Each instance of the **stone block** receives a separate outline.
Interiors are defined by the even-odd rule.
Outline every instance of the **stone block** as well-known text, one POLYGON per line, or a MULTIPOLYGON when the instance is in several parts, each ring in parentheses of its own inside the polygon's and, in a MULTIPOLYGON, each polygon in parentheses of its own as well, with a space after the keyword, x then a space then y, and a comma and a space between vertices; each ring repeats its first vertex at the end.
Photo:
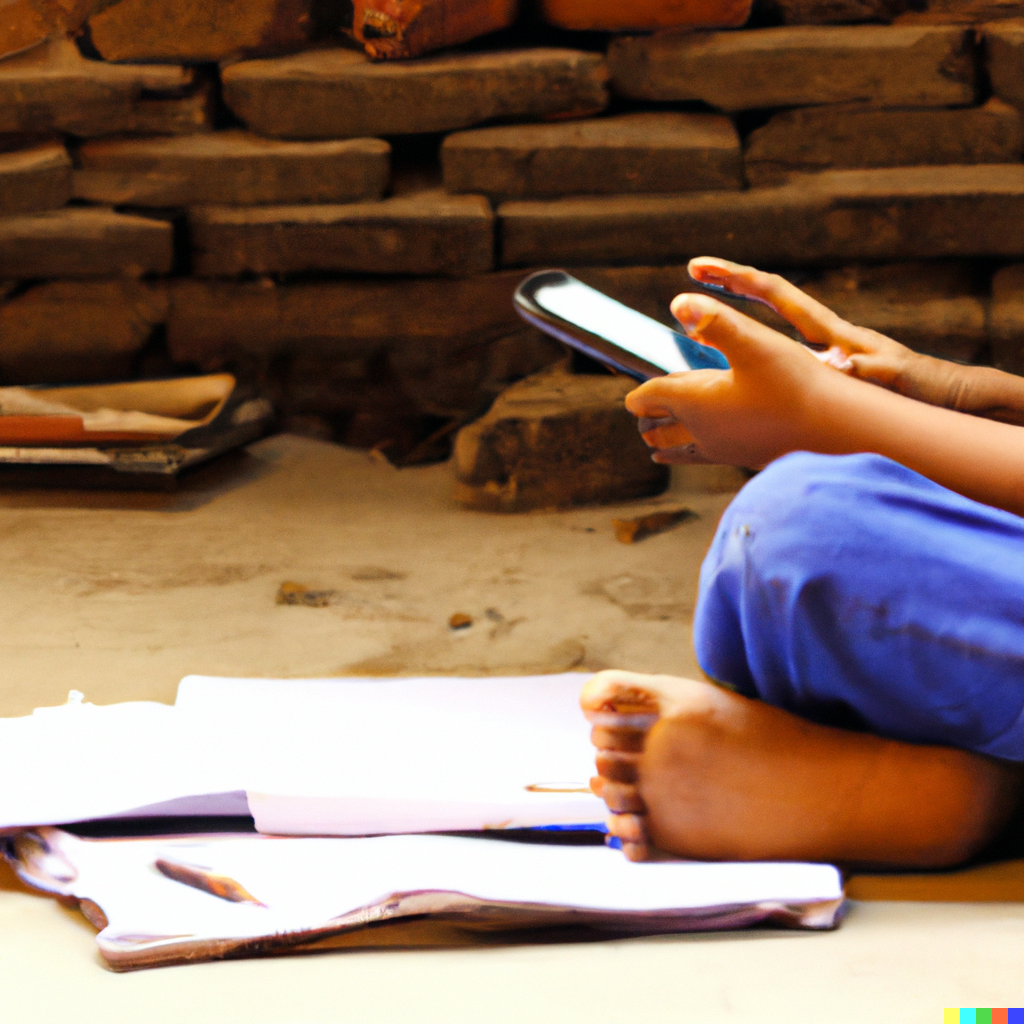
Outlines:
POLYGON ((129 375, 135 358, 151 336, 154 327, 165 320, 168 302, 163 288, 133 281, 108 280, 104 281, 53 281, 33 287, 0 305, 0 376, 5 382, 21 384, 109 379, 129 375))
POLYGON ((375 63, 362 54, 341 48, 314 51, 287 57, 237 63, 223 70, 224 101, 248 127, 262 135, 289 138, 340 138, 450 131, 501 118, 532 119, 589 115, 604 109, 608 102, 604 59, 596 54, 553 48, 451 54, 402 62, 375 63))
POLYGON ((317 271, 462 276, 491 270, 494 263, 494 218, 489 203, 480 196, 451 196, 439 191, 390 198, 379 202, 333 205, 242 207, 198 207, 189 213, 195 272, 201 276, 231 276, 247 272, 289 274, 317 271))
POLYGON ((1019 160, 1024 144, 1024 128, 1019 111, 995 97, 979 108, 881 110, 863 106, 828 106, 793 109, 776 114, 763 126, 753 131, 747 138, 744 159, 747 180, 753 185, 782 183, 791 173, 844 168, 861 168, 953 164, 1006 163, 1019 160))
POLYGON ((560 263, 679 263, 700 254, 714 255, 763 266, 806 266, 862 260, 899 260, 980 256, 1009 257, 1024 255, 1024 234, 1018 228, 1024 217, 1024 166, 1017 164, 832 171, 796 176, 784 185, 738 193, 713 192, 673 196, 589 197, 503 203, 498 209, 502 266, 556 265, 560 263))
POLYGON ((1014 264, 997 271, 992 280, 992 294, 989 327, 993 363, 997 368, 1020 375, 1024 375, 1024 264, 1014 264))
POLYGON ((908 0, 766 0, 762 7, 778 17, 787 25, 820 24, 853 24, 867 22, 890 22, 908 8, 908 0))
POLYGON ((390 145, 379 139, 297 142, 264 139, 239 129, 190 136, 110 139, 87 142, 77 151, 74 190, 75 197, 103 203, 161 207, 213 204, 325 203, 380 199, 389 181, 390 145))
POLYGON ((83 24, 95 0, 0 0, 0 58, 34 47, 56 36, 75 31, 83 24))
POLYGON ((664 492, 669 480, 668 468, 651 462, 649 450, 638 435, 635 419, 625 409, 623 398, 636 382, 613 375, 574 376, 554 368, 520 381, 501 394, 483 417, 459 431, 453 453, 456 500, 467 507, 506 512, 630 500, 664 492))
POLYGON ((217 85, 211 78, 201 77, 186 91, 178 95, 149 97, 144 95, 135 102, 132 109, 110 132, 96 133, 94 137, 104 134, 171 135, 190 135, 213 130, 217 85))
POLYGON ((54 142, 0 154, 0 215, 52 209, 62 206, 71 198, 71 161, 64 146, 54 142))
POLYGON ((1024 0, 927 0, 924 10, 909 10, 898 17, 897 21, 902 24, 975 24, 997 19, 1021 17, 1024 13, 1024 0))
POLYGON ((117 65, 85 59, 71 40, 58 39, 0 62, 0 133, 39 133, 54 132, 90 137, 135 131, 145 104, 184 96, 196 85, 196 70, 169 65, 117 65))
POLYGON ((285 365, 283 409, 289 413, 337 418, 384 403, 389 409, 396 401, 418 413, 444 418, 479 414, 508 383, 553 362, 562 355, 562 348, 521 320, 513 310, 512 295, 523 275, 518 271, 456 279, 355 279, 275 285, 269 282, 221 282, 184 279, 173 283, 167 335, 171 358, 213 369, 228 365, 260 367, 285 365))
POLYGON ((169 273, 173 263, 172 227, 169 222, 119 213, 99 207, 68 207, 55 211, 0 218, 0 278, 19 279, 77 277, 137 277, 147 273, 169 273))
POLYGON ((410 4, 395 3, 391 0, 354 0, 351 4, 352 22, 348 30, 364 47, 368 55, 375 59, 408 58, 458 45, 485 34, 509 27, 517 20, 519 0, 424 0, 410 4))
POLYGON ((704 28, 736 28, 745 24, 750 14, 753 0, 645 0, 636 0, 629 4, 623 4, 617 0, 540 0, 539 7, 542 18, 548 23, 564 29, 579 31, 647 31, 675 27, 704 28))
POLYGON ((237 56, 275 53, 300 48, 309 42, 314 26, 315 0, 218 0, 214 3, 197 3, 193 0, 114 0, 103 5, 88 20, 89 37, 98 52, 105 60, 118 61, 189 63, 214 62, 237 56))
POLYGON ((517 198, 546 198, 568 194, 669 193, 743 187, 739 137, 731 121, 724 116, 698 113, 644 112, 587 120, 481 128, 455 133, 446 137, 441 150, 445 186, 449 191, 481 193, 496 201, 517 198))
POLYGON ((980 30, 986 55, 989 76, 994 94, 1018 108, 1024 107, 1024 19, 986 24, 980 30))
POLYGON ((975 95, 975 72, 970 33, 957 27, 860 25, 856 26, 800 26, 758 29, 740 32, 664 32, 646 36, 614 38, 607 54, 614 92, 630 98, 661 101, 703 101, 724 111, 853 102, 882 106, 949 106, 971 104, 975 95))

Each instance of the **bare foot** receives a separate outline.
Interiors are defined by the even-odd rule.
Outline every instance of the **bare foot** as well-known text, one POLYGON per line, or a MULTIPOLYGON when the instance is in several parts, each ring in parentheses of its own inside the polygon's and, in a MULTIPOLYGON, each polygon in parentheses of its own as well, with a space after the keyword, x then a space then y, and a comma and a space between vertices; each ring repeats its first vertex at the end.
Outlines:
POLYGON ((580 700, 593 729, 598 775, 591 785, 610 807, 609 828, 631 860, 644 860, 656 849, 688 858, 748 860, 803 860, 929 868, 951 866, 969 859, 997 835, 1019 802, 1022 778, 1021 766, 946 747, 916 745, 814 724, 785 711, 709 683, 674 677, 607 671, 594 676, 585 687, 580 700))

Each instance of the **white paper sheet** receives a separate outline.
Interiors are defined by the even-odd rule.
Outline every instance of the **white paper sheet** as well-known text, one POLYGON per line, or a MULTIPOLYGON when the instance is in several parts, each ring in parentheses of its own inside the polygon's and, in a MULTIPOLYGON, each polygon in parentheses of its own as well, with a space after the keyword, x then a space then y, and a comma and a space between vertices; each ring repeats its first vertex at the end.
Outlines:
POLYGON ((231 836, 133 840, 82 840, 55 829, 46 829, 36 838, 23 836, 16 866, 27 881, 48 891, 88 899, 102 908, 108 922, 97 937, 102 952, 113 964, 126 967, 156 962, 162 957, 185 959, 221 954, 237 940, 344 929, 414 913, 477 914, 482 903, 505 915, 506 927, 515 924, 514 907, 552 912, 546 922, 559 923, 558 911, 581 911, 574 920, 643 931, 735 927, 776 916, 808 928, 833 927, 842 901, 841 877, 833 866, 795 863, 708 863, 675 861, 634 864, 603 846, 545 846, 486 839, 431 836, 394 836, 360 839, 300 839, 231 836), (158 860, 195 867, 235 881, 259 902, 232 902, 163 876, 155 866, 158 860))
POLYGON ((209 808, 238 807, 237 792, 244 790, 260 831, 290 834, 359 834, 597 823, 605 818, 604 804, 585 789, 594 765, 588 725, 578 707, 578 695, 586 674, 535 677, 470 679, 278 680, 188 677, 181 682, 175 707, 143 702, 97 707, 82 703, 40 711, 20 719, 0 719, 0 747, 10 768, 0 775, 0 829, 77 821, 111 816, 209 813, 209 808))

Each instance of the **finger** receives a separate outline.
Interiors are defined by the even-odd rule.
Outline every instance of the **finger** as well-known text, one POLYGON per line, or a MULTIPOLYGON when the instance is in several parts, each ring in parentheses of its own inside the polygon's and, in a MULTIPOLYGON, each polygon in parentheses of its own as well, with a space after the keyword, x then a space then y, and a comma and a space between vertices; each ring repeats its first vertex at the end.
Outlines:
MULTIPOLYGON (((651 399, 648 386, 652 381, 647 381, 631 391, 625 397, 625 405, 628 411, 642 421, 647 420, 659 421, 664 420, 675 421, 675 417, 670 409, 666 407, 662 401, 655 401, 651 399)), ((688 377, 695 371, 685 371, 666 375, 656 380, 680 380, 688 377)))
POLYGON ((638 419, 638 430, 642 435, 658 428, 670 426, 679 422, 671 415, 658 418, 644 417, 638 419))
POLYGON ((712 461, 700 453, 695 444, 691 444, 656 450, 650 458, 656 463, 670 465, 674 464, 693 465, 711 465, 712 461))
POLYGON ((635 784, 621 783, 605 780, 601 796, 612 813, 645 813, 646 807, 635 784))
MULTIPOLYGON (((792 340, 710 296, 683 292, 674 299, 671 306, 672 312, 690 337, 710 345, 722 352, 734 367, 741 366, 763 355, 766 347, 775 348, 782 344, 793 346, 792 340)), ((664 395, 664 383, 674 376, 653 378, 637 389, 656 401, 664 395)), ((684 376, 689 380, 697 372, 704 374, 728 371, 688 371, 684 376)))
POLYGON ((609 834, 614 836, 624 842, 639 843, 647 843, 648 839, 643 816, 634 814, 610 814, 606 820, 606 826, 609 834))
POLYGON ((632 843, 622 842, 622 852, 630 862, 642 862, 648 860, 650 856, 650 848, 648 844, 644 843, 632 843))
POLYGON ((597 754, 595 759, 597 770, 600 776, 609 782, 638 783, 640 771, 639 764, 642 754, 607 750, 600 750, 597 754))
POLYGON ((653 448, 676 448, 694 444, 694 437, 687 428, 677 421, 673 420, 666 426, 658 427, 642 433, 642 437, 647 446, 653 448))
POLYGON ((827 307, 781 276, 716 258, 700 256, 689 263, 690 275, 698 282, 724 288, 734 294, 759 301, 771 307, 795 327, 807 341, 813 344, 829 344, 837 334, 853 327, 827 307))

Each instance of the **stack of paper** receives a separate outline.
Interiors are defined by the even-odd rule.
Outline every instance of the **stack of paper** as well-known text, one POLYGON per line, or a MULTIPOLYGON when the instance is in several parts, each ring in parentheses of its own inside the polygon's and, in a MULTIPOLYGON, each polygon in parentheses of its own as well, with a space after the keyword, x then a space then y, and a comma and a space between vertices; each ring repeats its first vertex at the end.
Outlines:
MULTIPOLYGON (((605 935, 731 928, 766 921, 816 929, 834 926, 843 899, 840 875, 830 865, 658 862, 637 865, 605 846, 524 843, 508 829, 597 827, 606 808, 587 788, 595 756, 578 702, 584 674, 518 678, 262 680, 189 677, 181 682, 175 706, 143 702, 97 707, 78 700, 22 718, 0 720, 0 745, 10 769, 0 779, 0 846, 25 882, 78 901, 98 928, 101 954, 117 969, 330 945, 395 945, 409 940, 410 928, 421 930, 417 941, 461 941, 470 934, 542 928, 605 935), (124 818, 251 813, 260 833, 149 839, 85 839, 51 826, 105 818, 108 835, 124 818), (452 831, 477 832, 479 837, 404 834, 452 831)), ((171 830, 149 821, 149 835, 171 830)))

